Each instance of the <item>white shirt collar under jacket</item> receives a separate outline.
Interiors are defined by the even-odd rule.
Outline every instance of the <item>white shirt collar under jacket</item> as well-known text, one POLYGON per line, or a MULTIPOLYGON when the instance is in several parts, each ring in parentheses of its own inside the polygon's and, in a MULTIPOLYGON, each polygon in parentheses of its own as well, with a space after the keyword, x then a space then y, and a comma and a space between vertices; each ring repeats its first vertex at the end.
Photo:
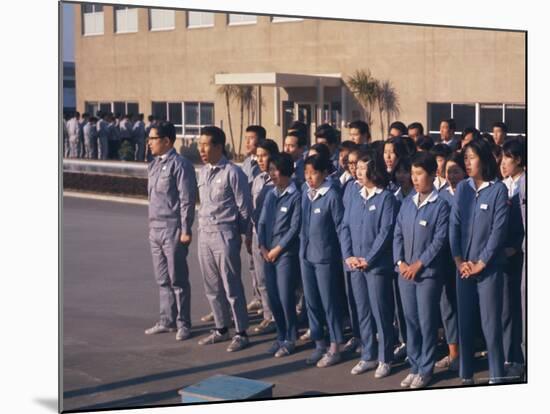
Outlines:
POLYGON ((510 176, 503 180, 504 184, 507 186, 508 190, 508 194, 509 198, 511 198, 515 196, 519 191, 519 180, 524 176, 525 172, 522 172, 515 180, 514 178, 510 176))
POLYGON ((420 193, 415 193, 412 199, 417 208, 418 209, 419 209, 430 202, 435 202, 433 201, 437 200, 438 196, 437 190, 433 189, 429 196, 419 205, 419 201, 420 193))
POLYGON ((479 192, 484 189, 495 183, 495 180, 492 180, 488 182, 486 181, 483 182, 477 190, 475 184, 473 177, 469 177, 467 180, 468 183, 471 188, 476 192, 476 196, 479 195, 479 192))
POLYGON ((370 198, 374 197, 374 195, 380 194, 383 190, 382 188, 376 187, 372 193, 368 194, 366 188, 367 187, 362 187, 359 193, 363 198, 364 199, 368 201, 370 198))
POLYGON ((434 185, 437 190, 440 190, 447 182, 444 178, 437 176, 434 180, 434 185))
POLYGON ((452 188, 450 184, 446 189, 450 194, 454 196, 455 192, 452 188))
POLYGON ((314 201, 321 196, 323 196, 329 191, 330 187, 330 182, 329 182, 325 178, 325 180, 318 189, 312 189, 308 184, 308 196, 311 201, 314 201))
POLYGON ((354 179, 353 178, 349 172, 345 171, 339 178, 341 184, 343 185, 348 181, 352 179, 354 179))
POLYGON ((283 196, 288 193, 289 194, 293 194, 297 189, 293 181, 291 181, 289 185, 284 189, 282 193, 279 193, 279 191, 277 187, 274 188, 273 191, 275 195, 279 198, 283 196))

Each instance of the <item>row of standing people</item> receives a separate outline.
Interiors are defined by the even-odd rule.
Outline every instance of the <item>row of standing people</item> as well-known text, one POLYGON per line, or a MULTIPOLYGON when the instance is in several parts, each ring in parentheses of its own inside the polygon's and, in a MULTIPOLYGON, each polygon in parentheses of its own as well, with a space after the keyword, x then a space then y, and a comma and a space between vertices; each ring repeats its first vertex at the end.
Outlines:
MULTIPOLYGON (((161 333, 177 328, 177 339, 187 339, 190 335, 189 286, 185 257, 191 238, 192 206, 198 189, 201 201, 199 209, 199 261, 216 329, 198 342, 203 345, 228 340, 231 313, 237 330, 227 351, 236 351, 248 345, 248 317, 241 277, 240 248, 242 234, 254 261, 254 283, 264 310, 263 329, 273 321, 278 338, 268 351, 279 357, 293 353, 296 340, 296 287, 302 284, 311 337, 316 349, 306 362, 324 368, 340 361, 343 341, 343 316, 347 307, 353 333, 352 341, 361 345, 361 358, 352 371, 354 375, 376 367, 375 378, 389 376, 394 355, 394 320, 399 318, 403 346, 412 369, 401 385, 420 389, 429 383, 435 364, 435 349, 438 321, 443 318, 450 354, 439 363, 450 368, 460 363, 460 375, 466 384, 473 380, 473 346, 475 309, 480 309, 482 330, 488 347, 491 382, 503 381, 505 362, 523 364, 522 359, 505 358, 501 316, 502 302, 509 298, 512 348, 518 346, 517 289, 505 295, 502 271, 510 202, 505 184, 494 180, 498 169, 489 142, 476 135, 460 155, 454 154, 454 165, 468 160, 462 171, 470 177, 457 185, 450 176, 446 187, 438 156, 420 149, 408 164, 402 138, 390 139, 380 146, 368 145, 368 126, 360 121, 350 125, 350 136, 355 142, 342 143, 338 153, 334 130, 325 125, 316 130, 317 142, 306 154, 306 133, 297 128, 284 138, 284 153, 279 153, 276 143, 266 139, 263 127, 248 127, 250 155, 240 169, 224 157, 225 135, 218 127, 203 128, 198 149, 204 164, 197 181, 189 163, 173 151, 173 139, 162 123, 149 135, 152 154, 158 156, 150 165, 149 183, 151 242, 156 275, 161 289, 161 320, 145 333, 161 333), (162 263, 177 250, 181 259, 162 263), (325 343, 324 327, 328 328, 330 344, 325 343), (162 204, 179 207, 166 211, 162 204), (394 316, 401 306, 401 318, 394 316), (185 264, 178 272, 177 263, 185 264), (165 232, 171 226, 177 230, 165 232)), ((520 170, 526 156, 519 154, 514 165, 520 170)), ((518 189, 517 170, 509 173, 518 189)), ((453 165, 452 157, 444 156, 448 168, 453 165)))
POLYGON ((152 156, 147 149, 146 142, 150 130, 158 121, 152 116, 147 117, 149 122, 145 125, 143 114, 134 115, 130 114, 122 115, 98 111, 97 116, 84 113, 81 117, 79 112, 75 111, 63 119, 63 157, 68 158, 111 160, 120 160, 123 156, 125 160, 144 161, 152 161, 152 156), (125 141, 129 146, 128 154, 120 155, 120 148, 125 141))

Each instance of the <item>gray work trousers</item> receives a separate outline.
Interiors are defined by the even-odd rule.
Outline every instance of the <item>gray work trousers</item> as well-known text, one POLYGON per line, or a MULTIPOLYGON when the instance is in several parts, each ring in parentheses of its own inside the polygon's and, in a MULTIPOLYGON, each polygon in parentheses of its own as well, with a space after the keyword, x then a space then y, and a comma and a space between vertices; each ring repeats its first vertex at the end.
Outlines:
POLYGON ((181 229, 174 227, 166 228, 150 228, 149 236, 155 277, 160 290, 160 323, 166 327, 191 328, 190 308, 191 296, 189 280, 189 272, 187 263, 188 247, 180 242, 181 229))
POLYGON ((245 331, 249 325, 245 294, 241 278, 241 260, 240 256, 241 240, 240 234, 236 231, 227 231, 207 232, 199 231, 198 247, 199 263, 203 277, 205 292, 213 314, 216 328, 228 328, 230 324, 230 312, 232 312, 237 333, 245 331))

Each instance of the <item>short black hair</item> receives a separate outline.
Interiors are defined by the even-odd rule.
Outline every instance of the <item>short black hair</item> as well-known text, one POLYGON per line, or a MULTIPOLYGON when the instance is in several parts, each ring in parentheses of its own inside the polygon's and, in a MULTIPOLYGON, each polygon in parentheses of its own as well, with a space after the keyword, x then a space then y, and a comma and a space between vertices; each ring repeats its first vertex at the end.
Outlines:
POLYGON ((447 145, 446 144, 438 143, 431 148, 429 152, 435 157, 440 156, 445 158, 445 159, 449 157, 452 153, 452 149, 447 145))
POLYGON ((82 115, 83 118, 87 118, 91 115, 87 112, 84 112, 82 115))
POLYGON ((399 171, 405 171, 409 172, 410 175, 411 171, 411 166, 412 168, 411 158, 407 157, 405 157, 398 160, 391 174, 391 179, 395 184, 397 181, 396 176, 396 172, 399 171))
POLYGON ((432 149, 435 144, 433 138, 429 136, 424 135, 419 137, 418 137, 416 141, 417 148, 422 150, 423 151, 428 151, 432 149))
POLYGON ((494 137, 489 133, 485 132, 481 134, 480 138, 485 140, 491 144, 491 145, 495 144, 494 137))
POLYGON ((296 137, 298 146, 301 148, 305 147, 307 144, 307 140, 306 136, 299 131, 297 130, 291 130, 293 131, 289 131, 286 135, 288 137, 296 137))
POLYGON ((412 167, 418 167, 423 169, 430 175, 435 175, 437 171, 437 164, 435 156, 430 152, 425 151, 417 153, 411 160, 412 167))
POLYGON ((270 158, 269 163, 272 163, 279 172, 282 175, 286 177, 291 177, 295 171, 294 162, 290 154, 284 153, 279 153, 271 157, 270 158))
POLYGON ((506 124, 504 122, 498 121, 494 123, 493 122, 492 129, 496 127, 502 129, 504 133, 506 133, 508 132, 508 128, 506 124))
POLYGON ((381 154, 383 154, 384 147, 385 143, 385 141, 381 140, 377 140, 370 143, 368 149, 366 150, 371 150, 379 152, 381 154))
POLYGON ((479 139, 481 136, 481 134, 479 130, 472 126, 467 126, 462 132, 462 139, 464 139, 466 135, 471 134, 469 133, 473 134, 472 140, 473 139, 479 139))
POLYGON ((294 121, 291 125, 289 129, 289 130, 293 130, 302 131, 306 136, 308 128, 306 124, 300 121, 294 121))
POLYGON ((319 143, 311 146, 309 150, 311 151, 312 150, 316 151, 317 153, 327 158, 330 158, 330 151, 327 145, 320 143, 319 143))
POLYGON ((221 128, 214 126, 205 126, 200 131, 200 135, 203 135, 211 137, 211 143, 214 145, 221 145, 224 152, 225 153, 226 136, 224 132, 221 128))
POLYGON ((338 131, 333 127, 329 124, 322 124, 316 129, 315 133, 315 137, 318 138, 322 138, 326 139, 326 140, 329 145, 333 145, 338 143, 338 131))
POLYGON ((246 132, 254 132, 258 138, 258 142, 260 142, 266 139, 266 132, 265 128, 259 125, 250 125, 246 128, 246 132))
POLYGON ((331 165, 329 158, 319 154, 315 154, 317 155, 308 156, 305 161, 304 166, 310 165, 314 168, 313 169, 320 172, 324 172, 328 173, 331 165))
POLYGON ((390 129, 396 129, 400 131, 401 135, 407 135, 408 131, 407 127, 406 126, 403 122, 399 121, 396 121, 389 125, 388 132, 392 130, 390 129))
POLYGON ((366 134, 369 139, 370 137, 370 132, 369 125, 365 122, 361 120, 356 120, 354 121, 353 121, 348 124, 348 128, 350 129, 354 128, 359 130, 360 134, 366 134))
MULTIPOLYGON (((472 140, 465 146, 463 151, 465 155, 468 149, 472 150, 479 158, 481 162, 482 166, 482 177, 484 181, 491 181, 497 178, 498 168, 497 163, 493 154, 491 146, 488 142, 482 139, 472 140)), ((501 147, 497 145, 499 148, 501 147)))
POLYGON ((452 118, 448 118, 450 119, 445 119, 440 122, 440 124, 444 122, 448 124, 450 130, 456 131, 456 123, 454 119, 452 118))
POLYGON ((366 162, 368 166, 367 167, 367 178, 378 187, 385 188, 389 184, 390 180, 390 176, 386 170, 386 166, 383 158, 380 152, 371 150, 367 150, 363 156, 357 162, 366 162))
POLYGON ((148 117, 148 121, 151 122, 156 118, 152 115, 149 115, 148 117))
POLYGON ((347 150, 351 152, 352 151, 359 148, 359 145, 355 143, 356 142, 350 140, 346 140, 341 143, 339 147, 341 151, 342 150, 347 150))
POLYGON ((401 138, 406 148, 407 154, 411 158, 417 151, 416 143, 415 143, 414 139, 408 136, 402 136, 401 138))
POLYGON ((159 137, 164 138, 169 138, 169 140, 173 143, 175 142, 176 136, 176 131, 174 126, 175 125, 170 122, 166 121, 163 121, 154 127, 157 131, 159 137))
POLYGON ((78 111, 74 111, 74 116, 76 117, 80 117, 80 113, 78 111))
POLYGON ((514 138, 507 141, 502 145, 503 155, 509 158, 513 158, 515 160, 519 160, 519 164, 522 168, 526 166, 526 155, 525 146, 522 140, 514 138))
POLYGON ((275 155, 279 153, 279 149, 277 144, 274 140, 270 139, 265 139, 258 144, 258 148, 262 148, 270 154, 270 157, 275 155))
POLYGON ((449 162, 453 162, 456 164, 463 170, 464 174, 466 174, 466 169, 464 159, 464 155, 461 153, 457 152, 453 152, 450 156, 451 157, 447 158, 443 166, 443 172, 444 176, 446 173, 447 163, 449 162))
POLYGON ((419 122, 414 122, 410 124, 409 124, 407 128, 407 130, 414 129, 418 129, 419 133, 419 135, 423 135, 424 133, 424 129, 423 125, 419 122))
POLYGON ((403 158, 408 156, 407 148, 404 142, 402 137, 390 137, 384 142, 384 146, 388 144, 394 145, 393 146, 393 150, 397 157, 397 159, 403 158))

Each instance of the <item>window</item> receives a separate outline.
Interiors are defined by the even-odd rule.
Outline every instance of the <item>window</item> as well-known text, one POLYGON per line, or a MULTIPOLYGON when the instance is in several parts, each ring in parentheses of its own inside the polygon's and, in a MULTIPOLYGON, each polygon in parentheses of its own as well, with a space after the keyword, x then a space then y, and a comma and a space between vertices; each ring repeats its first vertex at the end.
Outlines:
POLYGON ((298 18, 279 16, 273 16, 272 18, 272 22, 275 23, 290 22, 299 21, 303 21, 303 19, 302 18, 298 18))
POLYGON ((85 112, 95 116, 99 110, 100 111, 109 113, 111 112, 116 115, 118 114, 122 115, 126 114, 137 115, 139 112, 139 104, 134 102, 127 102, 117 101, 115 102, 85 102, 85 112))
POLYGON ((114 6, 115 14, 115 33, 132 33, 138 31, 138 9, 133 7, 119 6, 114 6))
POLYGON ((201 128, 205 126, 214 124, 214 104, 203 102, 152 102, 152 115, 159 119, 169 121, 173 123, 176 129, 176 135, 188 138, 194 138, 198 137, 201 128))
POLYGON ((75 88, 75 80, 73 79, 64 79, 63 82, 63 88, 75 88))
POLYGON ((257 16, 253 15, 233 14, 229 14, 228 21, 229 25, 239 25, 252 24, 256 24, 257 22, 257 16))
POLYGON ((175 10, 155 9, 149 9, 150 27, 150 31, 163 30, 171 30, 175 29, 175 10))
POLYGON ((508 127, 508 135, 512 136, 526 133, 526 118, 525 105, 515 104, 493 103, 469 103, 465 104, 447 103, 428 103, 428 117, 429 135, 435 138, 439 138, 439 125, 442 120, 450 118, 454 119, 456 123, 456 127, 455 136, 460 137, 463 130, 467 127, 474 127, 483 132, 492 132, 492 125, 496 122, 505 122, 508 127))
POLYGON ((104 33, 104 21, 103 6, 94 4, 82 4, 82 12, 83 34, 86 35, 98 35, 104 33))
POLYGON ((187 14, 187 28, 206 27, 214 27, 214 13, 204 12, 196 12, 189 11, 187 14))

